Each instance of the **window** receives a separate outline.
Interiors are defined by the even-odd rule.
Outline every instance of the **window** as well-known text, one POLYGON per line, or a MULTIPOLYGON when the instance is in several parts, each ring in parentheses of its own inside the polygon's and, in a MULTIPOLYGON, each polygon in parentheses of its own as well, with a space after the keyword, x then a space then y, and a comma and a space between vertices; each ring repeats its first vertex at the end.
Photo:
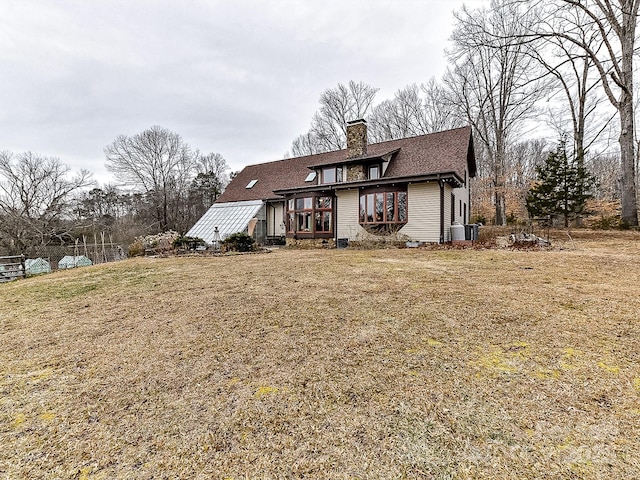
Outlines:
POLYGON ((338 183, 343 181, 343 171, 342 167, 329 167, 322 170, 322 184, 338 183))
POLYGON ((315 214, 315 232, 332 233, 332 197, 316 197, 315 214))
POLYGON ((363 192, 360 197, 360 224, 403 224, 407 222, 407 191, 377 191, 375 192, 363 192))
POLYGON ((372 179, 376 179, 380 178, 380 169, 379 165, 371 165, 373 166, 369 166, 368 173, 368 178, 372 180, 372 179))
POLYGON ((257 182, 258 181, 257 179, 253 179, 247 184, 245 188, 247 189, 251 189, 257 182))
POLYGON ((305 182, 310 182, 314 180, 315 180, 316 176, 316 172, 314 171, 312 172, 310 172, 305 179, 305 182))
POLYGON ((288 232, 292 233, 313 234, 317 233, 330 235, 333 230, 332 214, 333 200, 331 196, 309 196, 289 199, 287 204, 288 232))
POLYGON ((452 192, 451 197, 451 220, 450 220, 452 224, 455 222, 455 196, 452 192))

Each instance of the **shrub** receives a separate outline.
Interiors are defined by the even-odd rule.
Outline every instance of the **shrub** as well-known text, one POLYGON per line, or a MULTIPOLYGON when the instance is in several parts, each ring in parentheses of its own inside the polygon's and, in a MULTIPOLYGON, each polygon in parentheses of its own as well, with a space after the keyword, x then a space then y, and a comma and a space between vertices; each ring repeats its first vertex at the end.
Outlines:
POLYGON ((129 245, 129 257, 133 256, 144 255, 147 250, 153 250, 154 253, 164 253, 174 250, 173 243, 178 236, 178 233, 174 231, 165 232, 153 235, 149 235, 142 237, 136 237, 133 243, 129 245))
POLYGON ((617 201, 591 200, 587 205, 590 215, 586 220, 586 226, 593 229, 602 230, 625 229, 625 225, 621 218, 621 210, 620 203, 617 201))
POLYGON ((481 214, 477 214, 473 216, 472 215, 470 223, 480 224, 484 225, 488 225, 488 223, 485 216, 481 214))
POLYGON ((605 230, 624 229, 625 226, 621 219, 619 215, 614 215, 610 216, 594 216, 593 218, 589 219, 588 226, 593 229, 598 230, 605 230))
POLYGON ((205 241, 201 238, 197 237, 193 237, 182 235, 173 240, 173 247, 176 249, 181 249, 181 248, 194 250, 199 246, 205 246, 205 241))
POLYGON ((230 235, 222 242, 228 252, 229 251, 247 252, 253 250, 255 241, 252 237, 247 234, 243 232, 239 232, 230 235))
POLYGON ((144 245, 141 239, 141 237, 137 237, 128 247, 128 257, 143 256, 145 252, 145 250, 144 245))

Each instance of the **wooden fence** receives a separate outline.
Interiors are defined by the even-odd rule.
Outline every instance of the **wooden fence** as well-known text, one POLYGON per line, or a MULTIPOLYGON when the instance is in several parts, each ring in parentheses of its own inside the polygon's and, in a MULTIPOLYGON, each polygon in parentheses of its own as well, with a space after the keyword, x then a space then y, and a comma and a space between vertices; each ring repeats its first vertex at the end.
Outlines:
POLYGON ((4 282, 16 279, 20 277, 26 277, 25 258, 23 254, 19 256, 0 256, 0 282, 4 282))

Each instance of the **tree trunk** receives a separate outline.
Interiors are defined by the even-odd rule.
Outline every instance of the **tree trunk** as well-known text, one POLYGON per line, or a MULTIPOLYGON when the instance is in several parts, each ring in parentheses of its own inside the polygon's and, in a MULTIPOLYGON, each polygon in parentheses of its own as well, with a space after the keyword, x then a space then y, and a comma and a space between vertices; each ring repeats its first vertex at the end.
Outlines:
MULTIPOLYGON (((621 192, 622 220, 629 226, 638 226, 637 206, 635 176, 635 166, 633 132, 633 113, 632 104, 629 100, 624 103, 621 101, 620 107, 621 131, 619 140, 621 152, 621 165, 622 169, 621 192)), ((624 93, 623 96, 628 96, 624 93)))
POLYGON ((495 196, 495 216, 496 214, 495 223, 497 225, 502 226, 506 225, 506 204, 504 192, 504 186, 500 187, 496 187, 495 196))
POLYGON ((630 14, 623 14, 623 24, 628 35, 621 39, 622 60, 621 65, 622 85, 618 108, 620 116, 621 132, 619 139, 621 154, 622 177, 621 184, 621 196, 622 218, 623 222, 630 226, 638 226, 638 219, 635 176, 634 131, 633 86, 633 61, 636 18, 630 14))
POLYGON ((496 128, 495 134, 496 140, 494 159, 494 178, 495 192, 494 196, 495 200, 495 225, 504 226, 507 224, 506 218, 505 171, 506 142, 504 138, 504 128, 496 128))

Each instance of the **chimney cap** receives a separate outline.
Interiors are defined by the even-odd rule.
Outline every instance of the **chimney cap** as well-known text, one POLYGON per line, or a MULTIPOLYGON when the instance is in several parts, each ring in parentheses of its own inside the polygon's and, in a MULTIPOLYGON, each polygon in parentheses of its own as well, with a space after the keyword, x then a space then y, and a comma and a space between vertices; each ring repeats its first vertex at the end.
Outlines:
POLYGON ((360 123, 364 123, 365 124, 367 123, 365 119, 358 119, 354 120, 348 121, 345 123, 348 125, 352 125, 360 123))

